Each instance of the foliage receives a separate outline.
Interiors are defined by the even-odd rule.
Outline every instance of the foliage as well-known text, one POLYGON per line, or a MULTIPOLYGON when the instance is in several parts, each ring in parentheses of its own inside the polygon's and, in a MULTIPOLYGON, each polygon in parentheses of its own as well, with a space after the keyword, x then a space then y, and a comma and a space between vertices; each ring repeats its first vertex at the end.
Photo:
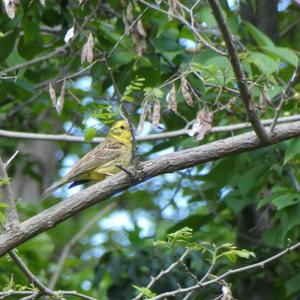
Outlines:
MULTIPOLYGON (((99 133, 103 137, 110 124, 121 117, 120 100, 112 79, 114 79, 134 125, 144 134, 193 128, 196 139, 188 135, 140 143, 139 150, 143 160, 196 146, 231 136, 232 132, 210 133, 211 126, 222 126, 247 122, 245 108, 238 94, 236 81, 230 61, 227 57, 205 46, 195 34, 195 30, 220 51, 225 51, 224 41, 216 27, 216 22, 206 1, 200 1, 193 10, 195 27, 183 25, 178 19, 146 6, 140 1, 53 1, 23 0, 17 5, 14 18, 9 18, 4 9, 0 17, 0 127, 5 130, 57 134, 82 135, 88 143, 99 133), (66 45, 64 38, 73 27, 74 33, 66 45), (205 130, 200 128, 206 120, 205 130)), ((186 264, 191 273, 202 279, 212 262, 217 265, 215 274, 220 275, 233 265, 246 264, 238 259, 266 258, 300 238, 299 158, 300 138, 265 148, 229 157, 175 173, 153 178, 111 198, 121 202, 72 246, 64 264, 55 289, 60 290, 75 290, 99 299, 132 299, 139 291, 149 298, 168 290, 191 286, 195 281, 182 266, 162 278, 153 289, 144 288, 151 278, 174 263, 187 247, 192 250, 186 264)), ((280 39, 276 43, 254 25, 242 20, 237 7, 229 7, 226 1, 220 1, 252 93, 257 115, 264 120, 273 118, 283 90, 299 62, 299 6, 293 0, 279 13, 280 39)), ((80 157, 90 149, 89 144, 67 143, 60 142, 54 153, 36 153, 38 142, 1 138, 1 155, 7 158, 18 148, 23 149, 12 164, 9 175, 13 182, 21 173, 22 183, 14 186, 14 193, 19 195, 17 205, 22 221, 61 200, 68 194, 66 190, 42 203, 31 203, 37 185, 40 192, 49 184, 48 171, 55 169, 55 173, 64 172, 74 158, 80 157), (26 185, 31 192, 21 194, 26 185)), ((18 248, 20 254, 32 271, 46 286, 55 272, 63 249, 70 241, 104 206, 98 204, 92 208, 27 242, 18 248)), ((300 256, 292 254, 261 270, 250 270, 227 279, 234 297, 244 300, 247 286, 270 286, 267 292, 270 299, 295 299, 299 293, 300 256)), ((24 276, 7 256, 0 259, 0 286, 3 291, 10 289, 21 290, 32 288, 24 276)), ((280 115, 287 117, 299 113, 299 94, 300 86, 297 82, 280 115)), ((192 296, 196 299, 208 299, 221 294, 220 285, 199 290, 192 296)), ((162 10, 178 12, 181 8, 169 6, 172 1, 157 1, 162 10)), ((4 222, 3 210, 6 204, 0 203, 0 222, 4 222)), ((183 0, 181 4, 191 8, 195 1, 183 0)), ((190 15, 183 10, 184 16, 189 20, 190 15)), ((1 179, 0 185, 7 184, 6 180, 1 179)))

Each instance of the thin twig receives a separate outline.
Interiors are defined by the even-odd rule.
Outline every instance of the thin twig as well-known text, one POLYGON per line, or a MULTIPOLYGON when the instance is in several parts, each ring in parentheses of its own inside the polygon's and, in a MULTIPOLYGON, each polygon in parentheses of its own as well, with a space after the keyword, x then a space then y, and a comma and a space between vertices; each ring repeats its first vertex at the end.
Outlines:
POLYGON ((54 289, 55 285, 64 265, 64 263, 69 253, 72 248, 82 237, 88 231, 107 213, 111 210, 115 208, 118 204, 115 202, 109 204, 105 207, 90 220, 82 227, 79 231, 64 247, 62 251, 58 262, 56 268, 55 272, 52 276, 50 280, 48 285, 50 289, 54 289))
POLYGON ((140 0, 138 1, 149 7, 153 9, 163 13, 167 15, 171 15, 174 18, 178 20, 188 27, 194 34, 199 41, 200 41, 207 47, 220 55, 224 56, 226 54, 214 46, 208 41, 190 24, 184 18, 180 16, 175 14, 171 14, 167 11, 162 9, 155 5, 143 0, 140 0))
POLYGON ((251 93, 246 83, 246 77, 241 65, 238 55, 233 42, 233 39, 228 26, 226 22, 220 5, 218 0, 208 0, 209 3, 212 9, 213 15, 214 15, 224 39, 233 70, 234 71, 241 98, 243 100, 246 110, 248 118, 253 127, 254 130, 262 143, 268 143, 270 140, 270 138, 262 124, 257 116, 251 93))
POLYGON ((9 184, 9 180, 4 163, 3 164, 2 160, 0 156, 0 180, 3 180, 0 184, 0 202, 6 203, 8 205, 5 209, 5 213, 7 221, 6 223, 7 227, 6 230, 11 229, 13 230, 19 223, 19 218, 14 199, 12 191, 9 184))
MULTIPOLYGON (((160 272, 157 276, 151 278, 151 279, 148 285, 147 284, 147 289, 149 289, 159 280, 165 275, 169 273, 182 262, 185 258, 190 252, 190 249, 186 249, 186 251, 182 254, 180 258, 172 264, 166 269, 161 271, 160 272)), ((141 293, 134 298, 132 299, 134 300, 138 300, 142 298, 143 296, 143 294, 141 293)))
MULTIPOLYGON (((54 134, 32 133, 15 131, 3 130, 0 129, 0 136, 8 138, 19 139, 35 140, 52 141, 75 142, 82 143, 95 143, 93 144, 101 143, 105 138, 97 137, 92 140, 87 142, 84 137, 65 134, 54 134)), ((170 131, 161 133, 145 135, 145 136, 136 137, 136 141, 142 142, 145 141, 173 138, 188 135, 190 131, 189 129, 179 129, 181 130, 170 131)), ((231 125, 221 126, 216 126, 212 128, 211 133, 224 133, 233 132, 239 130, 248 129, 252 128, 252 124, 248 123, 240 123, 231 125)), ((279 118, 277 123, 288 123, 300 120, 300 114, 291 116, 279 118)), ((273 119, 267 119, 260 122, 264 125, 268 126, 273 123, 273 119)))
MULTIPOLYGON (((37 291, 22 291, 8 290, 10 291, 0 292, 0 299, 4 299, 13 296, 27 296, 23 298, 21 300, 37 299, 35 298, 41 296, 39 292, 37 291)), ((55 299, 64 299, 59 296, 71 296, 87 300, 96 300, 98 299, 79 293, 76 291, 55 291, 55 296, 54 294, 55 299)))
POLYGON ((1 71, 1 73, 7 73, 15 71, 19 69, 27 67, 31 65, 36 64, 43 61, 47 60, 54 57, 58 55, 62 55, 65 50, 66 50, 68 46, 66 45, 56 49, 52 52, 48 54, 41 56, 40 56, 29 61, 24 62, 8 68, 1 71))
POLYGON ((164 299, 168 297, 174 297, 179 294, 186 293, 188 293, 195 290, 200 289, 218 282, 226 277, 230 276, 230 275, 239 273, 244 272, 251 269, 258 268, 263 268, 265 265, 270 263, 274 261, 296 249, 300 247, 300 242, 299 242, 294 245, 289 247, 273 256, 270 257, 257 263, 238 268, 226 271, 226 272, 221 275, 216 277, 213 279, 206 281, 202 283, 198 282, 197 284, 187 288, 179 288, 179 289, 168 292, 166 292, 151 298, 148 299, 151 300, 155 300, 164 299))
POLYGON ((9 253, 9 255, 20 269, 22 270, 23 274, 27 277, 29 281, 33 283, 34 286, 40 290, 43 294, 48 295, 55 295, 55 293, 50 289, 43 284, 29 269, 22 260, 16 253, 13 249, 9 253))
POLYGON ((126 107, 116 81, 112 70, 109 64, 107 59, 104 55, 104 62, 108 71, 116 93, 119 99, 121 106, 122 109, 123 107, 124 117, 127 119, 129 126, 132 138, 132 159, 135 169, 139 169, 139 156, 137 152, 138 147, 137 142, 135 137, 134 128, 131 119, 131 117, 126 107))
POLYGON ((278 106, 277 106, 273 122, 271 126, 270 131, 273 132, 280 114, 282 108, 288 97, 290 93, 291 88, 293 87, 296 82, 297 78, 299 74, 300 66, 300 64, 298 64, 289 81, 282 93, 281 98, 281 99, 278 106))
POLYGON ((148 9, 148 7, 144 9, 132 23, 128 28, 123 34, 114 46, 107 56, 107 58, 110 58, 113 53, 120 43, 124 38, 126 36, 130 33, 131 30, 137 23, 148 9))
POLYGON ((11 163, 15 158, 18 154, 19 152, 19 151, 18 149, 9 159, 5 164, 5 168, 7 171, 11 163))

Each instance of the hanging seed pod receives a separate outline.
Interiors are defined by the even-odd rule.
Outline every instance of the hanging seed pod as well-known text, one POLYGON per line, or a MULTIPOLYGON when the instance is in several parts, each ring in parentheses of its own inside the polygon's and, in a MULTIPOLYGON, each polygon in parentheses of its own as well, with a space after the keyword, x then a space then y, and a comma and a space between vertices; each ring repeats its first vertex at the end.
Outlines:
POLYGON ((176 92, 176 87, 174 82, 172 85, 172 86, 171 90, 169 92, 166 97, 166 100, 168 104, 168 108, 174 112, 175 113, 177 113, 177 109, 176 92))
POLYGON ((156 127, 159 125, 161 116, 160 110, 161 112, 161 105, 159 101, 156 101, 153 106, 152 123, 153 126, 156 127))
POLYGON ((143 132, 144 128, 144 124, 146 117, 146 113, 145 104, 142 108, 142 112, 140 116, 139 123, 137 129, 138 133, 139 133, 143 132))
POLYGON ((194 106, 194 104, 192 96, 190 91, 190 87, 189 87, 187 79, 183 76, 181 78, 181 83, 182 87, 181 88, 183 96, 185 100, 186 104, 192 107, 194 106))
POLYGON ((90 64, 93 60, 93 54, 94 40, 91 32, 90 32, 86 43, 84 45, 82 49, 81 56, 81 63, 82 65, 85 61, 86 59, 90 64))
POLYGON ((196 138, 198 141, 201 140, 211 131, 212 127, 213 113, 209 110, 207 106, 205 105, 203 109, 198 112, 196 118, 200 124, 199 130, 196 135, 196 138))
POLYGON ((64 106, 65 94, 66 79, 64 79, 63 84, 61 89, 60 94, 57 100, 56 105, 55 107, 58 114, 61 114, 62 111, 64 106))
POLYGON ((50 98, 54 107, 56 108, 56 101, 57 103, 56 93, 51 83, 49 83, 49 87, 48 90, 50 98))
POLYGON ((152 111, 152 106, 153 106, 151 102, 147 102, 147 104, 145 106, 145 110, 147 118, 149 121, 152 121, 153 116, 152 111))
POLYGON ((170 21, 173 20, 173 17, 175 13, 177 5, 178 5, 178 0, 168 0, 169 7, 168 12, 168 18, 170 21))

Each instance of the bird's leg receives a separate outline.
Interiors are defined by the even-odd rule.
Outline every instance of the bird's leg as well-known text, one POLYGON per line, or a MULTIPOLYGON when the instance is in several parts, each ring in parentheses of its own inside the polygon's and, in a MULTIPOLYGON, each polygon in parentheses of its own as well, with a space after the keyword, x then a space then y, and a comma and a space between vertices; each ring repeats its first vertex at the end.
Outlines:
POLYGON ((133 178, 135 177, 135 174, 127 168, 125 167, 121 164, 116 164, 116 167, 122 170, 123 171, 129 176, 133 178))
POLYGON ((142 178, 141 178, 139 170, 133 170, 135 171, 130 170, 122 165, 123 164, 116 164, 116 168, 117 167, 123 171, 132 179, 139 179, 137 180, 142 181, 142 178))

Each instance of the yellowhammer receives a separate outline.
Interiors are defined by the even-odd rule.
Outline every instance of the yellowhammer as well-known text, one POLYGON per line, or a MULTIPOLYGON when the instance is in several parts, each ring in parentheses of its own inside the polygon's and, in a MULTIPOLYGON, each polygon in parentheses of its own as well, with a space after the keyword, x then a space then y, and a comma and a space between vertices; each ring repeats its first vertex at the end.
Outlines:
POLYGON ((55 190, 66 183, 73 182, 70 187, 74 186, 83 182, 90 181, 100 181, 109 176, 117 173, 122 170, 116 166, 120 164, 125 167, 128 167, 131 159, 132 144, 131 143, 132 138, 129 124, 124 120, 119 120, 111 128, 105 140, 95 148, 82 157, 72 168, 68 174, 52 185, 43 193, 43 199, 49 195, 55 190))

